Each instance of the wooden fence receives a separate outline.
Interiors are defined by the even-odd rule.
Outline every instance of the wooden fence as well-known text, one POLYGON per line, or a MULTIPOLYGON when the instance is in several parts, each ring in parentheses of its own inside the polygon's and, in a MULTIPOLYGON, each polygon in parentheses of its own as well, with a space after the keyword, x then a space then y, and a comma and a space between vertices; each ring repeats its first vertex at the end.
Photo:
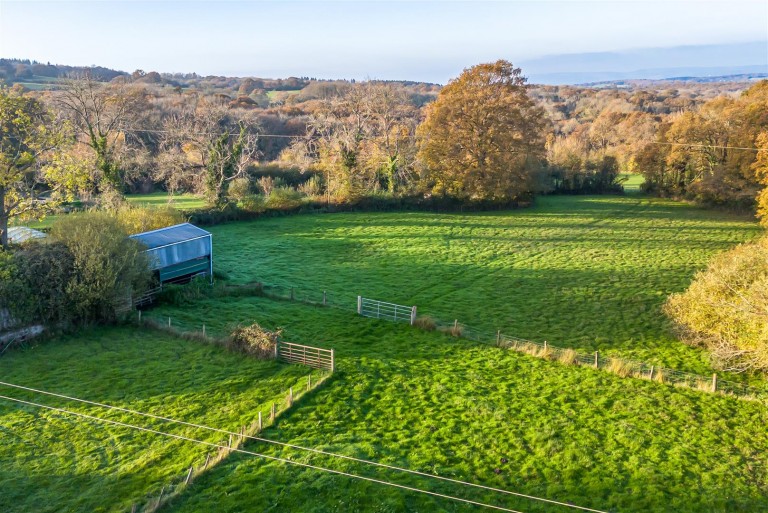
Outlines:
POLYGON ((305 365, 314 368, 327 370, 333 372, 335 369, 335 357, 333 349, 326 349, 287 342, 279 341, 276 346, 275 351, 277 359, 288 363, 305 365))
POLYGON ((367 317, 387 320, 395 322, 407 322, 413 326, 417 313, 417 306, 407 306, 384 302, 358 296, 357 309, 357 313, 362 316, 367 317))

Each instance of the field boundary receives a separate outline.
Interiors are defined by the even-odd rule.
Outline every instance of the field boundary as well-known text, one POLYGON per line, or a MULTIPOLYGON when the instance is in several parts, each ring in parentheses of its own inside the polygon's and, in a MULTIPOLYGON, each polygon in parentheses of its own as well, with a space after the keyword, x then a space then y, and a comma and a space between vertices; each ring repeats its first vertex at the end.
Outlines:
MULTIPOLYGON (((302 365, 320 370, 326 370, 332 372, 336 371, 335 360, 335 350, 309 346, 279 340, 275 345, 274 352, 270 351, 276 361, 281 361, 285 363, 302 365)), ((139 310, 137 322, 139 326, 156 330, 184 339, 219 345, 224 349, 229 350, 229 337, 214 337, 207 333, 205 324, 201 324, 201 330, 184 330, 174 326, 171 317, 166 317, 167 324, 156 319, 143 316, 139 310)))
MULTIPOLYGON (((554 346, 546 341, 538 342, 504 334, 500 331, 492 332, 480 329, 461 323, 456 319, 452 322, 448 323, 428 315, 413 318, 411 325, 424 330, 438 330, 454 336, 570 365, 578 365, 607 371, 620 376, 649 380, 674 386, 731 396, 748 400, 759 400, 768 401, 768 388, 762 388, 720 379, 716 373, 710 376, 685 372, 645 362, 600 354, 600 352, 588 353, 565 347, 554 346)), ((301 302, 310 305, 330 307, 355 312, 365 317, 371 317, 383 320, 394 320, 383 316, 365 315, 360 303, 361 299, 368 301, 377 301, 357 296, 358 304, 354 306, 354 296, 348 294, 345 301, 330 301, 329 297, 337 298, 324 289, 321 294, 291 285, 277 285, 260 283, 264 297, 301 302)), ((414 312, 418 311, 417 306, 407 307, 398 305, 403 308, 413 308, 414 312)))
POLYGON ((278 340, 275 350, 276 359, 288 363, 299 364, 322 370, 326 370, 332 372, 335 370, 335 355, 333 349, 325 349, 317 347, 297 344, 278 340))
POLYGON ((288 413, 295 404, 307 395, 321 386, 327 379, 331 377, 333 373, 324 373, 318 378, 312 379, 311 373, 306 376, 306 386, 302 385, 303 378, 299 379, 289 390, 279 394, 272 400, 260 405, 252 424, 240 427, 237 435, 230 434, 227 440, 219 442, 220 447, 213 452, 207 451, 203 462, 196 465, 191 465, 185 473, 174 478, 168 483, 162 487, 157 495, 151 494, 141 503, 134 503, 131 508, 131 513, 154 513, 163 508, 167 503, 181 495, 199 477, 217 466, 246 443, 249 437, 255 437, 268 428, 274 427, 277 423, 278 418, 288 413), (264 412, 264 404, 270 405, 264 412))

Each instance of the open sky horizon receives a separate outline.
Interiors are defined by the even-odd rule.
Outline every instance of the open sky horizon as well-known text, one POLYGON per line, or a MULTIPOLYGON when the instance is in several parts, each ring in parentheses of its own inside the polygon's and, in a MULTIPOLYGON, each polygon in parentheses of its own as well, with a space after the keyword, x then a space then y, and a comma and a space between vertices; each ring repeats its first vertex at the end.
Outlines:
POLYGON ((192 1, 26 1, 0 0, 0 57, 14 57, 70 65, 98 65, 126 71, 195 72, 201 75, 288 77, 402 79, 444 83, 470 65, 503 58, 537 73, 561 73, 571 71, 610 71, 599 67, 634 66, 631 58, 608 59, 605 54, 640 55, 635 49, 676 49, 646 52, 636 66, 659 68, 689 66, 768 65, 768 1, 700 1, 548 1, 427 2, 419 1, 192 1), (696 47, 708 45, 695 55, 683 47, 696 47), (580 59, 549 58, 548 56, 583 55, 580 59))

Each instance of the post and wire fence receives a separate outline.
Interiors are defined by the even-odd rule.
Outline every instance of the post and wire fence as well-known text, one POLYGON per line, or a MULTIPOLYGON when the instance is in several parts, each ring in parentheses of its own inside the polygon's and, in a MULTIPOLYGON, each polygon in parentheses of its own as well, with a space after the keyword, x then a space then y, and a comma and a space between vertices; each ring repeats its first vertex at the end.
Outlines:
POLYGON ((361 295, 345 294, 338 295, 322 289, 313 290, 293 285, 282 285, 259 283, 258 291, 264 296, 356 312, 360 316, 399 323, 406 323, 426 330, 438 330, 454 336, 571 365, 576 365, 609 371, 619 376, 645 379, 676 386, 752 399, 768 400, 768 388, 760 387, 721 379, 715 374, 708 376, 671 369, 655 364, 603 354, 598 351, 588 352, 553 345, 546 341, 538 342, 507 335, 501 332, 478 328, 462 323, 455 319, 450 323, 428 315, 419 316, 419 309, 414 305, 410 306, 368 298, 361 295))

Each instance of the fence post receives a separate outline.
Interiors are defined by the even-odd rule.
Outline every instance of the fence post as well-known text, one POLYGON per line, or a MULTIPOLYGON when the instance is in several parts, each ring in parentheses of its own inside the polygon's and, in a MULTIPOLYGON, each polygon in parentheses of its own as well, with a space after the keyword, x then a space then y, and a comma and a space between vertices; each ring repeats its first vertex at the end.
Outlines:
POLYGON ((311 389, 311 374, 308 375, 307 390, 310 391, 311 389))
POLYGON ((655 367, 653 366, 655 365, 651 365, 650 371, 649 374, 649 380, 653 380, 655 367))
POLYGON ((325 290, 323 292, 323 297, 322 302, 323 306, 326 306, 327 304, 327 294, 325 290))
POLYGON ((357 311, 358 315, 362 315, 362 296, 358 296, 357 303, 357 311))
POLYGON ((497 331, 496 342, 496 346, 499 347, 500 347, 501 343, 501 334, 500 330, 497 331))
POLYGON ((191 466, 189 470, 186 478, 184 484, 187 486, 191 478, 193 471, 193 466, 191 466))
POLYGON ((544 342, 544 351, 547 351, 548 348, 548 344, 546 340, 544 342))
POLYGON ((595 369, 598 369, 599 367, 599 352, 597 351, 595 351, 594 356, 594 365, 595 369))
POLYGON ((279 338, 275 343, 275 348, 274 355, 275 359, 277 359, 279 354, 279 349, 278 351, 279 343, 279 338))
POLYGON ((717 390, 717 375, 715 372, 712 377, 712 392, 716 392, 717 390))
POLYGON ((210 454, 209 452, 206 456, 206 459, 204 464, 203 469, 207 469, 209 462, 210 458, 210 454))
POLYGON ((458 329, 458 321, 459 320, 455 319, 454 326, 454 331, 455 333, 458 329))
POLYGON ((334 372, 335 370, 335 358, 334 349, 331 349, 331 372, 334 372))
POLYGON ((206 335, 206 328, 204 323, 202 326, 202 332, 204 338, 206 335))
POLYGON ((171 325, 171 318, 169 315, 168 320, 168 326, 170 329, 171 325))
POLYGON ((293 402, 293 391, 291 386, 289 389, 289 398, 288 405, 289 407, 292 406, 293 402))
POLYGON ((271 406, 270 419, 272 422, 273 423, 274 423, 276 416, 276 404, 273 402, 271 406))
POLYGON ((413 305, 411 310, 410 323, 412 325, 414 325, 416 320, 417 314, 417 306, 413 305))
POLYGON ((258 413, 258 432, 261 432, 262 430, 262 413, 260 410, 258 413))
POLYGON ((141 323, 142 311, 140 310, 138 310, 138 321, 140 325, 141 323))

